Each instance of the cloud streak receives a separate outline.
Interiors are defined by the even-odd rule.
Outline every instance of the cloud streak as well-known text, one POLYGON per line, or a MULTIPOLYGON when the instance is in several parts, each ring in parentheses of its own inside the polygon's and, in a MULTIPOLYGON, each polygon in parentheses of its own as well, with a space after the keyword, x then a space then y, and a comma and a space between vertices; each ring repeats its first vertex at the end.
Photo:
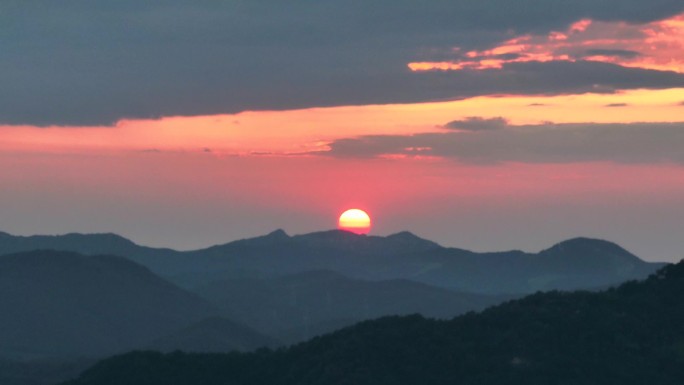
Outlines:
POLYGON ((488 119, 480 117, 470 117, 463 120, 456 120, 450 122, 443 126, 449 129, 471 131, 494 130, 505 128, 508 124, 507 120, 501 117, 488 119))
POLYGON ((410 135, 366 136, 338 140, 329 144, 329 151, 320 154, 339 158, 411 157, 416 155, 416 148, 422 149, 419 155, 452 159, 465 163, 483 164, 514 163, 560 163, 609 162, 635 164, 654 163, 671 163, 684 164, 684 122, 673 123, 585 124, 572 124, 508 125, 502 129, 456 131, 410 135))

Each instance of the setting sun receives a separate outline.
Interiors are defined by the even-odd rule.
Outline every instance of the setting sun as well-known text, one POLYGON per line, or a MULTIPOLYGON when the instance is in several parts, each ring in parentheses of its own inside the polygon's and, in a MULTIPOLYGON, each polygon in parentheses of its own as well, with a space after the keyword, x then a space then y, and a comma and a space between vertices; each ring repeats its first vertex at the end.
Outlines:
POLYGON ((370 230, 371 225, 371 221, 369 215, 365 211, 358 209, 349 209, 343 213, 339 218, 338 225, 339 229, 340 229, 356 233, 357 234, 367 234, 370 230))

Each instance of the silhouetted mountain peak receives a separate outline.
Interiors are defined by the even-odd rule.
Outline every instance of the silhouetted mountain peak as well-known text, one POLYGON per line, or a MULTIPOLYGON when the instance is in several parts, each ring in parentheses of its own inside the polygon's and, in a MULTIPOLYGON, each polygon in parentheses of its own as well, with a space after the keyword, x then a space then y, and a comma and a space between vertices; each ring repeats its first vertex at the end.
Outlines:
POLYGON ((286 232, 281 229, 278 229, 265 235, 251 238, 246 238, 223 244, 212 246, 206 249, 197 250, 200 252, 208 250, 211 250, 215 252, 236 247, 240 248, 247 247, 269 247, 290 240, 291 238, 286 232))
POLYGON ((398 233, 392 234, 386 237, 386 239, 395 242, 401 243, 412 248, 420 247, 431 248, 442 248, 439 244, 420 237, 408 231, 403 231, 398 233))
POLYGON ((289 239, 290 237, 285 231, 281 229, 277 229, 277 230, 271 232, 264 236, 265 239, 280 240, 289 239))
POLYGON ((589 253, 593 254, 598 253, 609 253, 615 255, 621 255, 632 258, 638 258, 615 243, 604 240, 582 237, 577 237, 559 243, 546 250, 542 251, 542 253, 552 252, 573 253, 589 253))
POLYGON ((123 255, 123 251, 129 251, 140 247, 131 241, 119 235, 111 233, 96 233, 92 234, 72 233, 61 235, 48 235, 16 236, 2 232, 0 235, 0 253, 9 253, 41 249, 68 250, 90 255, 95 254, 110 254, 123 255))
POLYGON ((615 274, 623 279, 628 279, 647 266, 645 262, 621 247, 614 243, 603 240, 586 238, 575 238, 557 244, 550 248, 539 253, 539 257, 562 271, 568 272, 572 271, 583 274, 615 274))
MULTIPOLYGON (((66 239, 77 240, 84 240, 86 239, 95 242, 112 245, 125 246, 135 246, 136 244, 130 240, 119 235, 114 233, 94 233, 90 234, 74 233, 69 233, 62 236, 66 239)), ((61 236, 53 236, 57 238, 61 236)))
POLYGON ((6 269, 11 268, 19 268, 24 269, 37 277, 43 273, 54 277, 57 274, 75 274, 86 273, 91 274, 107 268, 107 272, 114 272, 125 271, 129 273, 143 274, 153 276, 149 269, 126 258, 118 256, 101 255, 95 256, 86 256, 75 252, 65 251, 41 250, 23 252, 5 255, 0 256, 0 265, 6 269))

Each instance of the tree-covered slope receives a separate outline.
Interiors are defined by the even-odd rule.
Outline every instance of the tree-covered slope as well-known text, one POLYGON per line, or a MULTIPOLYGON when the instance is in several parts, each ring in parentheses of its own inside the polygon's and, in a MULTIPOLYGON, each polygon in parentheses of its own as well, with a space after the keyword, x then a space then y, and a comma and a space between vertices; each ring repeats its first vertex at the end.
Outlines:
POLYGON ((102 361, 68 385, 102 385, 269 384, 274 385, 321 384, 493 384, 587 384, 675 384, 684 382, 684 262, 664 268, 643 282, 631 282, 601 293, 578 292, 574 293, 556 292, 536 294, 492 308, 478 314, 472 313, 447 321, 428 320, 419 316, 391 317, 365 322, 293 347, 273 352, 264 350, 251 354, 203 355, 176 353, 165 355, 152 352, 136 352, 102 361))

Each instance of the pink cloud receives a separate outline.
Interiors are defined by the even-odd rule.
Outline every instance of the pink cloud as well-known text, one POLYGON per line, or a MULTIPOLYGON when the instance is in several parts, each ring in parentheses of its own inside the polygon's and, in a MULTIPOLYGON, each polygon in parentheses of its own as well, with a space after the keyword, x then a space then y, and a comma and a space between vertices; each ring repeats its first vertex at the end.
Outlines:
POLYGON ((684 13, 669 19, 643 24, 632 24, 624 22, 605 22, 586 19, 576 22, 564 31, 553 31, 545 35, 536 35, 532 34, 517 36, 487 50, 467 52, 455 60, 436 62, 412 62, 407 65, 412 71, 440 70, 487 69, 499 69, 509 63, 588 60, 646 69, 673 71, 684 73, 684 13))

